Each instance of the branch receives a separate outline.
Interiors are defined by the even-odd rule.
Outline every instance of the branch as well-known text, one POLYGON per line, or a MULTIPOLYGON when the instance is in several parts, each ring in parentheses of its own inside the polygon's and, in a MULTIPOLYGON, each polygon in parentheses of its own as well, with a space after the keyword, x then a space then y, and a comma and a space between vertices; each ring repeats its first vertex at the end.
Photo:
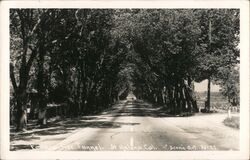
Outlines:
POLYGON ((44 18, 45 12, 46 14, 48 10, 45 10, 41 15, 37 21, 37 22, 34 26, 32 30, 29 32, 27 38, 28 36, 28 38, 32 36, 37 29, 38 27, 41 23, 43 16, 44 18))
POLYGON ((31 32, 29 32, 27 38, 28 36, 28 38, 32 36, 38 27, 41 22, 41 17, 40 17, 37 22, 33 28, 31 32))
POLYGON ((25 27, 24 21, 25 21, 23 16, 23 12, 22 14, 21 10, 17 10, 17 13, 20 19, 21 27, 21 31, 23 40, 27 39, 26 38, 25 29, 24 25, 25 27))
POLYGON ((28 61, 26 67, 28 68, 25 68, 29 71, 32 64, 37 54, 37 53, 36 49, 31 49, 32 51, 31 55, 28 61))

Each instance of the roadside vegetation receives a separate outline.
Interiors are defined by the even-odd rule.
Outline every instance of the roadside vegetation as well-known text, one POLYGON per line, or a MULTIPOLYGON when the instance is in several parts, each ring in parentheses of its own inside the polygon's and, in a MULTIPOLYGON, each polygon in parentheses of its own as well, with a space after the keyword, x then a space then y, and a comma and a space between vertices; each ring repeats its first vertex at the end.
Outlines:
POLYGON ((239 116, 235 117, 237 116, 233 116, 231 117, 227 117, 223 122, 226 126, 238 129, 240 128, 240 117, 239 116))

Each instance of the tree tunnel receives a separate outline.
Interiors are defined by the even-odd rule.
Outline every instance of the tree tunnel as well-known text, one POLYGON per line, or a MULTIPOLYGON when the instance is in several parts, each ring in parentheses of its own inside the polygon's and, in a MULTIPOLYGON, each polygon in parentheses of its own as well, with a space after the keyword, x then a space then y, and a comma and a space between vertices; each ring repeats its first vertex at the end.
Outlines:
POLYGON ((194 97, 193 84, 191 78, 186 74, 185 76, 185 71, 176 69, 178 64, 172 62, 174 61, 178 61, 179 56, 174 56, 170 57, 169 63, 164 63, 163 69, 157 67, 160 65, 156 63, 156 65, 151 62, 154 57, 146 57, 145 49, 138 48, 142 46, 135 46, 139 44, 132 44, 133 48, 129 48, 131 53, 134 56, 128 56, 124 60, 121 65, 121 69, 118 73, 118 80, 115 86, 119 88, 118 95, 118 100, 126 98, 128 94, 133 93, 136 98, 163 105, 168 112, 172 114, 179 114, 182 112, 197 112, 198 110, 195 95, 194 97), (138 47, 136 49, 133 47, 138 47))
POLYGON ((230 73, 237 61, 239 50, 233 45, 238 44, 238 17, 238 10, 213 10, 209 13, 207 9, 202 10, 184 9, 173 10, 163 9, 10 9, 10 57, 11 101, 17 113, 15 117, 18 130, 23 128, 27 114, 27 107, 31 100, 27 93, 34 88, 38 93, 36 105, 41 119, 45 118, 44 113, 49 105, 57 104, 61 106, 60 115, 71 117, 99 112, 111 106, 115 101, 126 98, 129 93, 133 92, 137 98, 164 105, 168 112, 175 114, 198 111, 191 81, 197 79, 201 80, 213 77, 225 84, 224 72, 230 73), (211 36, 209 32, 211 23, 207 23, 212 19, 220 25, 214 25, 214 35, 225 35, 222 40, 221 36, 214 37, 214 42, 210 43, 211 36), (228 21, 221 24, 220 17, 224 17, 228 21), (223 24, 231 24, 222 28, 223 24), (215 15, 209 18, 208 14, 215 15), (233 14, 225 14, 229 11, 233 14))

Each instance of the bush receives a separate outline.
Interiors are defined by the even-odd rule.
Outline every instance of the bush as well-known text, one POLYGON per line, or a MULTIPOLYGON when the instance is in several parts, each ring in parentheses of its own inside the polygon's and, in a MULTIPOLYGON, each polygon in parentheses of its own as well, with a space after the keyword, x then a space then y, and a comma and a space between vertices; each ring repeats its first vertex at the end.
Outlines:
POLYGON ((225 125, 230 127, 239 129, 240 125, 239 127, 240 124, 239 123, 240 120, 239 117, 232 116, 231 118, 227 117, 223 122, 225 125))

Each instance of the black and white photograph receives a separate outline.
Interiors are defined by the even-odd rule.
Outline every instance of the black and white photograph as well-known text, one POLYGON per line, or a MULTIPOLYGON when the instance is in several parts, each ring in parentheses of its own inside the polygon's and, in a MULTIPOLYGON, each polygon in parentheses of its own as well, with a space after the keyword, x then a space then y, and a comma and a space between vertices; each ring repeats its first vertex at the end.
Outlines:
POLYGON ((131 154, 132 151, 153 153, 157 151, 171 153, 208 152, 212 154, 217 151, 232 152, 241 152, 242 128, 250 126, 242 126, 242 112, 248 112, 250 104, 242 99, 241 68, 242 64, 241 33, 241 11, 240 7, 222 8, 145 8, 141 7, 121 8, 68 7, 62 8, 58 7, 8 7, 8 38, 9 52, 7 56, 8 84, 8 107, 4 106, 9 118, 4 120, 8 125, 8 147, 9 153, 26 153, 49 151, 49 152, 60 151, 64 153, 76 152, 98 154, 103 151, 131 154))

